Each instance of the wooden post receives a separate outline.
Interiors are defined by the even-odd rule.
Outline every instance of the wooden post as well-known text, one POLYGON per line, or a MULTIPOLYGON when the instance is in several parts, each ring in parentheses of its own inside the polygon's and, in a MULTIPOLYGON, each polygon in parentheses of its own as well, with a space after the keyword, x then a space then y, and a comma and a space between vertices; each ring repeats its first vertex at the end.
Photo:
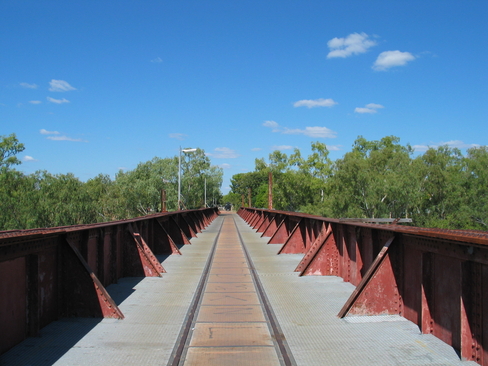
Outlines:
POLYGON ((272 186, 272 172, 269 172, 268 177, 269 182, 268 189, 268 209, 271 210, 273 209, 273 203, 272 186))
POLYGON ((161 192, 161 212, 167 212, 167 208, 166 203, 167 203, 166 194, 166 190, 162 189, 161 192))

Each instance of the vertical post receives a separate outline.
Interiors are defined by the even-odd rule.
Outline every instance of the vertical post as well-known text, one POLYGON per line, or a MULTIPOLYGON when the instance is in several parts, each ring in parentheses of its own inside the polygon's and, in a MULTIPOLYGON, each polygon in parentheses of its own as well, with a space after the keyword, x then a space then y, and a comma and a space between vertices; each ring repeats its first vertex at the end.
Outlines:
POLYGON ((248 207, 252 207, 251 196, 251 189, 249 186, 248 191, 248 207))
POLYGON ((273 209, 273 203, 272 186, 272 172, 269 172, 268 177, 269 184, 268 189, 268 209, 271 210, 273 209))
POLYGON ((181 145, 179 148, 178 173, 178 187, 177 206, 177 210, 181 210, 180 205, 181 187, 181 145))
POLYGON ((206 178, 205 176, 204 185, 204 208, 208 207, 207 206, 207 189, 206 178))
POLYGON ((241 203, 242 201, 241 206, 244 207, 245 205, 245 201, 244 194, 242 194, 241 197, 241 203))
POLYGON ((166 195, 166 190, 162 189, 161 192, 161 212, 167 212, 167 208, 166 203, 167 202, 166 195))

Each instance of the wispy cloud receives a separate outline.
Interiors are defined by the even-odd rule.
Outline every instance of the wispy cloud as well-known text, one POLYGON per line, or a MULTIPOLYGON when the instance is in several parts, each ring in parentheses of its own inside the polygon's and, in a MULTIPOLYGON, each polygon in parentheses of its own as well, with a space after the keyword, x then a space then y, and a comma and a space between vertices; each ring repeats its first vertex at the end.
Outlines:
POLYGON ((420 152, 424 152, 428 150, 430 148, 437 148, 441 146, 446 146, 446 145, 451 148, 466 149, 477 147, 481 146, 477 144, 467 144, 462 141, 458 140, 450 140, 452 141, 444 142, 434 143, 427 145, 413 145, 412 147, 415 151, 420 152))
POLYGON ((41 104, 42 102, 37 100, 33 100, 28 102, 31 104, 41 104))
POLYGON ((371 103, 369 104, 368 104, 364 107, 357 107, 354 112, 357 113, 363 114, 367 113, 372 114, 377 113, 377 110, 385 107, 379 104, 371 103))
POLYGON ((76 139, 63 135, 61 136, 48 136, 47 139, 55 141, 63 141, 80 142, 89 142, 86 140, 84 140, 80 138, 76 139))
POLYGON ((274 150, 290 150, 294 149, 294 147, 289 145, 275 145, 271 147, 273 151, 274 150))
POLYGON ((366 33, 353 33, 344 38, 334 38, 329 40, 327 44, 330 50, 326 58, 334 58, 338 57, 345 58, 350 56, 359 54, 364 53, 370 48, 376 45, 378 43, 370 38, 366 33))
POLYGON ((187 135, 180 133, 170 133, 169 136, 171 138, 179 140, 184 140, 187 136, 187 135))
POLYGON ((299 107, 304 106, 309 108, 320 107, 331 107, 337 104, 339 104, 333 100, 333 99, 328 98, 328 99, 318 98, 320 99, 312 100, 300 100, 294 103, 293 106, 295 107, 299 107))
POLYGON ((240 155, 236 153, 236 151, 226 147, 222 147, 220 148, 216 148, 214 149, 215 153, 208 153, 207 155, 211 156, 215 158, 221 158, 230 159, 239 157, 240 155))
POLYGON ((251 151, 260 151, 263 149, 261 148, 252 148, 251 151))
POLYGON ((272 129, 272 132, 280 132, 281 130, 279 124, 277 122, 270 120, 269 121, 265 121, 263 124, 263 126, 267 127, 272 129))
POLYGON ((43 129, 42 130, 41 128, 40 133, 46 135, 50 135, 55 134, 53 135, 57 135, 61 134, 57 131, 50 131, 43 129))
POLYGON ((155 63, 161 63, 164 61, 159 57, 156 58, 151 60, 150 61, 150 62, 155 63))
POLYGON ((218 165, 220 167, 224 169, 230 169, 231 167, 231 165, 227 163, 222 164, 218 165))
POLYGON ((24 88, 33 89, 37 89, 38 87, 38 85, 36 84, 30 84, 25 82, 21 82, 23 83, 20 83, 20 87, 21 86, 24 88))
POLYGON ((285 127, 279 126, 278 122, 272 121, 267 121, 262 124, 266 127, 272 128, 272 132, 275 132, 284 134, 299 135, 303 135, 316 138, 335 138, 337 133, 333 131, 326 127, 317 126, 311 127, 305 127, 305 129, 292 129, 285 127))
POLYGON ((342 145, 329 145, 327 144, 326 146, 329 151, 338 151, 342 150, 342 145))
POLYGON ((414 60, 415 56, 408 52, 402 52, 398 50, 393 51, 387 51, 380 53, 377 59, 373 65, 372 68, 377 71, 385 71, 392 67, 399 66, 404 66, 409 62, 414 60))
POLYGON ((47 97, 47 100, 50 102, 57 104, 70 103, 70 101, 64 98, 62 99, 56 99, 49 97, 47 97))
POLYGON ((23 161, 26 162, 31 162, 36 161, 38 160, 33 158, 33 157, 26 155, 25 157, 24 155, 23 161))
POLYGON ((55 92, 65 92, 75 90, 77 90, 67 82, 63 80, 58 80, 52 79, 50 83, 49 82, 50 86, 49 90, 55 92))
POLYGON ((320 138, 335 138, 337 133, 331 130, 326 127, 322 127, 316 126, 314 127, 307 127, 304 129, 291 129, 285 128, 282 133, 284 134, 288 134, 299 135, 301 134, 306 136, 320 138))

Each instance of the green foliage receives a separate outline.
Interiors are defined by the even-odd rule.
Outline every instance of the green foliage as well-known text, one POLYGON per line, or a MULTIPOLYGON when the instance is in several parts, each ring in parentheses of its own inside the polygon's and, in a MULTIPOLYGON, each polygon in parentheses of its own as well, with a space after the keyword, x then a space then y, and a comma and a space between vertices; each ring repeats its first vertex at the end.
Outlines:
POLYGON ((402 145, 398 137, 388 136, 376 141, 369 141, 360 135, 354 143, 350 152, 334 162, 329 159, 325 144, 312 142, 312 154, 305 159, 297 148, 290 156, 277 150, 270 154, 268 164, 262 159, 257 159, 255 172, 235 175, 232 179, 232 193, 245 195, 247 204, 247 188, 251 188, 253 206, 258 207, 267 207, 267 172, 273 172, 273 204, 275 209, 303 212, 331 217, 362 217, 385 218, 412 217, 415 226, 457 229, 475 229, 486 230, 488 225, 488 146, 469 149, 465 158, 458 149, 443 146, 429 149, 423 154, 414 158, 410 145, 402 145))
POLYGON ((21 163, 21 162, 15 155, 21 152, 25 149, 24 145, 18 141, 15 134, 12 134, 8 136, 0 136, 0 168, 3 169, 8 168, 12 165, 17 165, 21 163))
MULTIPOLYGON (((0 214, 0 230, 21 229, 95 223, 130 218, 161 211, 161 190, 166 190, 168 210, 177 210, 178 165, 178 156, 163 159, 156 157, 149 161, 140 163, 134 170, 125 172, 119 171, 113 181, 108 175, 100 174, 84 183, 70 173, 54 175, 42 170, 28 176, 9 167, 20 162, 14 155, 23 150, 24 146, 17 141, 14 134, 0 139, 0 202, 2 210, 0 214)), ((202 149, 198 149, 195 153, 182 156, 182 195, 187 208, 203 208, 205 197, 205 184, 207 195, 207 203, 216 204, 221 200, 222 169, 210 165, 210 161, 202 149)))

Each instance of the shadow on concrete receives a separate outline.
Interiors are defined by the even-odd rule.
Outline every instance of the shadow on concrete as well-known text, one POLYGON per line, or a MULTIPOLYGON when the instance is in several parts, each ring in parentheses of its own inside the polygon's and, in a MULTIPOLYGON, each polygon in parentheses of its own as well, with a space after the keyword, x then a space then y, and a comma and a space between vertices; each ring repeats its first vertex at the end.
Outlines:
POLYGON ((65 318, 58 321, 53 322, 41 329, 39 337, 32 337, 28 338, 7 352, 0 356, 0 365, 5 366, 29 365, 44 366, 48 366, 52 365, 74 346, 103 319, 97 318, 65 318))
MULTIPOLYGON (((39 366, 49 366, 54 364, 90 332, 94 328, 104 319, 100 318, 88 318, 75 317, 71 318, 64 318, 51 323, 42 329, 38 337, 29 337, 2 355, 0 355, 0 366, 16 366, 20 365, 39 366)), ((118 284, 112 284, 107 287, 107 291, 118 306, 136 291, 135 286, 145 278, 143 277, 126 277, 119 279, 118 284)), ((108 321, 117 321, 115 318, 108 321)))

